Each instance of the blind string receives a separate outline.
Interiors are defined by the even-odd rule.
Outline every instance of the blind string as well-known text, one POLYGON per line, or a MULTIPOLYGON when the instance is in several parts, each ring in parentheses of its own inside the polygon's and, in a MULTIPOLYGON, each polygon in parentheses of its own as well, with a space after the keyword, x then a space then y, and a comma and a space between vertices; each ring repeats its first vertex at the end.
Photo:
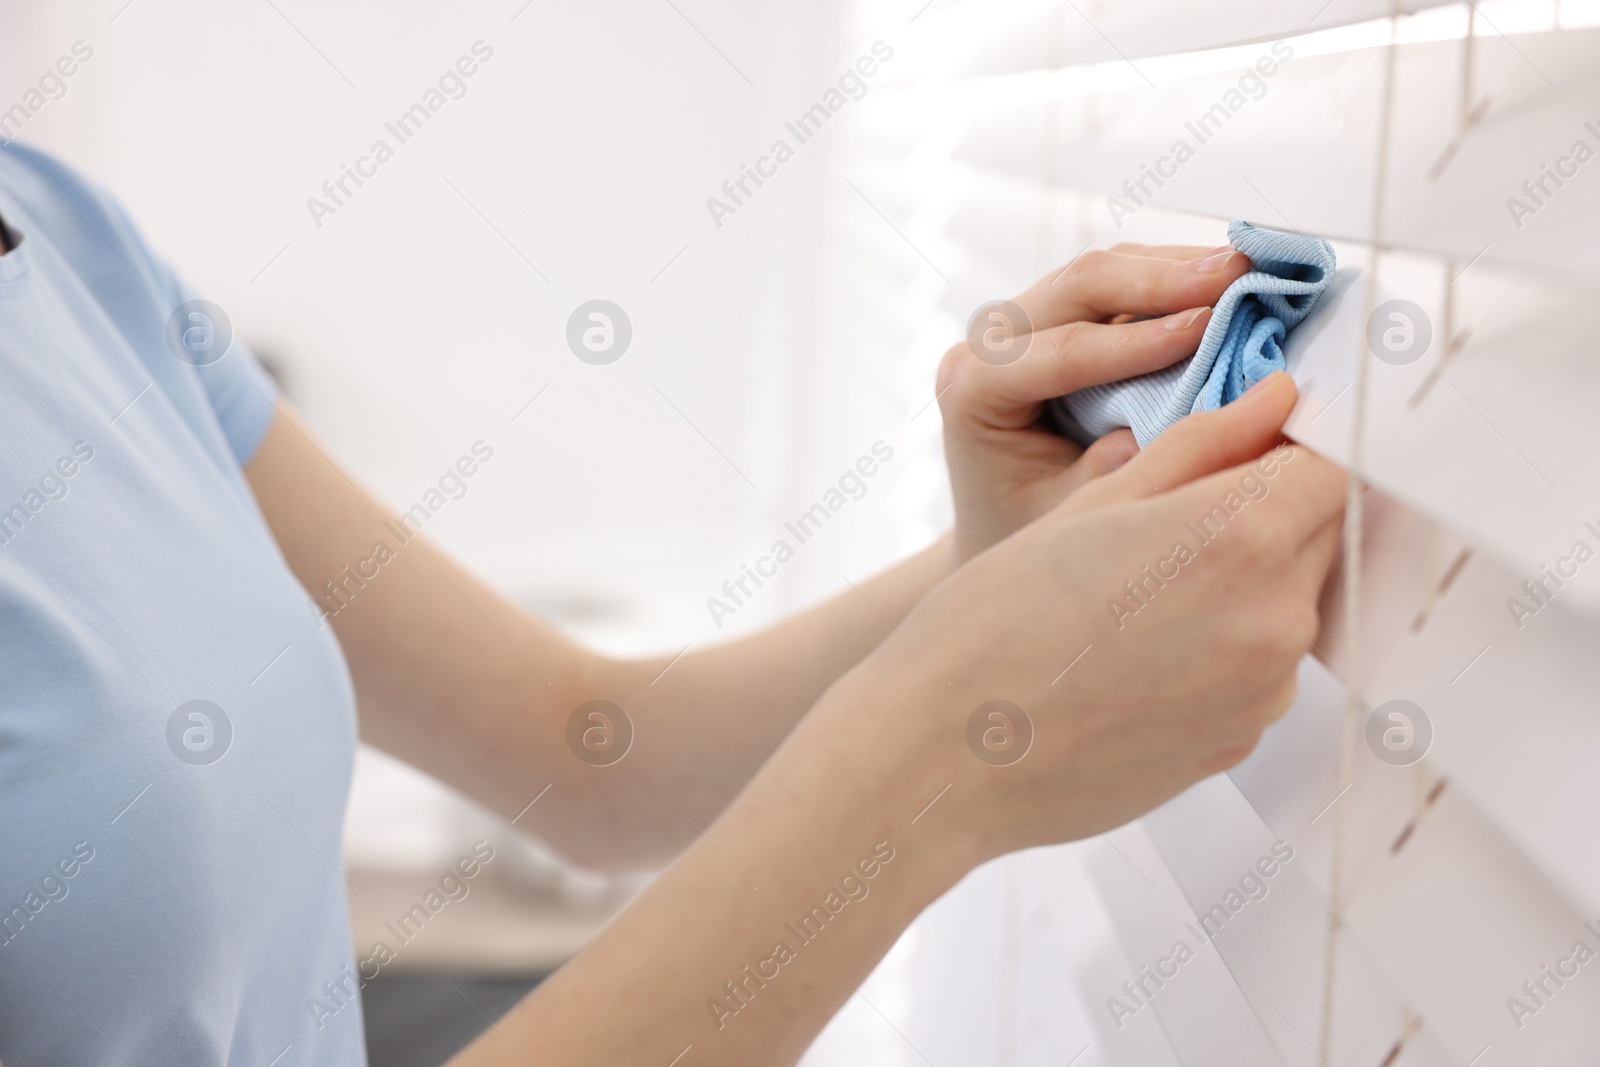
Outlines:
MULTIPOLYGON (((1349 471, 1343 532, 1343 620, 1346 684, 1339 762, 1339 789, 1335 806, 1330 868, 1319 1047, 1322 1062, 1331 1064, 1340 942, 1344 908, 1343 891, 1349 798, 1353 780, 1357 738, 1363 703, 1355 681, 1359 676, 1359 661, 1364 476, 1363 455, 1371 355, 1366 350, 1365 329, 1358 336, 1349 471)), ((1398 58, 1399 0, 1392 0, 1373 174, 1370 225, 1370 259, 1362 322, 1368 321, 1376 308, 1378 266, 1383 248, 1388 163, 1398 58)))
MULTIPOLYGON (((1458 137, 1464 139, 1471 128, 1480 118, 1481 105, 1474 101, 1477 3, 1469 3, 1467 9, 1467 26, 1462 42, 1458 137)), ((1452 255, 1445 262, 1445 273, 1443 346, 1439 366, 1441 371, 1465 340, 1466 332, 1458 330, 1459 291, 1456 284, 1459 279, 1458 259, 1452 255)), ((1436 574, 1429 582, 1429 592, 1425 611, 1429 615, 1443 592, 1443 585, 1454 564, 1446 562, 1442 533, 1435 527, 1430 537, 1436 574)), ((1415 766, 1412 826, 1418 825, 1428 806, 1435 777, 1427 760, 1423 758, 1415 766)), ((1561 0, 1555 0, 1558 24, 1561 0)))
MULTIPOLYGON (((1462 43, 1458 130, 1455 141, 1456 145, 1464 142, 1470 129, 1481 117, 1479 106, 1474 102, 1477 5, 1469 2, 1467 9, 1467 23, 1462 43)), ((1457 295, 1455 287, 1458 259, 1452 255, 1446 261, 1443 345, 1439 367, 1441 371, 1447 361, 1453 357, 1458 343, 1457 322, 1457 295)))

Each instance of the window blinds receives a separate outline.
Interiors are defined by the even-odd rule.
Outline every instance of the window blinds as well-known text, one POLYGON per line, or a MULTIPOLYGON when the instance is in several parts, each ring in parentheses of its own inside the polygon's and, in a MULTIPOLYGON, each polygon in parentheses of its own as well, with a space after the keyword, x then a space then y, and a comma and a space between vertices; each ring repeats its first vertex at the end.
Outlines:
POLYGON ((1600 1040, 1600 537, 1600 364, 1590 310, 1600 292, 1600 4, 1584 0, 1443 4, 1386 0, 1117 4, 1095 0, 933 4, 911 16, 895 4, 862 3, 858 28, 897 47, 893 79, 864 100, 840 166, 875 209, 835 235, 848 317, 891 323, 872 337, 903 352, 904 380, 925 388, 933 361, 981 300, 1008 295, 1088 247, 1125 241, 1217 243, 1232 217, 1329 237, 1343 265, 1340 292, 1291 340, 1290 361, 1304 396, 1287 432, 1361 475, 1357 568, 1330 589, 1318 657, 1305 661, 1299 700, 1248 761, 1100 841, 1000 861, 941 901, 941 923, 1000 941, 977 974, 951 974, 960 954, 912 931, 919 963, 862 990, 898 1030, 898 1063, 945 1062, 917 1003, 1009 1001, 1010 1011, 976 1010, 955 1062, 1112 1064, 1553 1065, 1588 1062, 1600 1040), (1396 699, 1421 708, 1425 755, 1367 742, 1370 713, 1396 699), (1078 1024, 1049 1034, 1028 1021, 1041 1004, 1055 1004, 1078 1024), (1047 969, 1028 954, 1036 939, 1057 949, 1047 969))

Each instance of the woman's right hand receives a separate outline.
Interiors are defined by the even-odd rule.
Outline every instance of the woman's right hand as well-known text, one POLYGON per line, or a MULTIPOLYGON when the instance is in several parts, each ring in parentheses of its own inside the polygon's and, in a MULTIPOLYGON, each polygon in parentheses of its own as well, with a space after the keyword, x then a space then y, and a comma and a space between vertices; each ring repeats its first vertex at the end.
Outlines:
POLYGON ((1314 604, 1334 550, 1344 479, 1339 469, 1301 448, 1282 448, 1269 475, 1259 471, 1296 396, 1286 376, 1276 376, 1222 411, 1189 417, 1115 472, 1090 481, 1048 513, 982 552, 933 589, 877 649, 823 697, 724 812, 601 935, 454 1061, 457 1065, 665 1063, 692 1053, 693 1063, 746 1067, 792 1063, 917 914, 976 865, 1006 851, 1083 837, 1127 821, 1244 755, 1290 700, 1296 662, 1314 637, 1314 604), (978 713, 975 745, 966 741, 975 710, 996 699, 1025 708, 1034 735, 1025 754, 983 747, 982 732, 1002 726, 978 713), (1135 580, 1148 580, 1153 596, 1125 616, 1106 607, 1135 580), (1145 578, 1182 540, 1195 552, 1158 586, 1145 578), (1219 535, 1200 546, 1193 530, 1213 503, 1223 508, 1219 535))
POLYGON ((1338 541, 1347 478, 1340 468, 1302 447, 1282 442, 1280 429, 1298 395, 1289 376, 1277 373, 1226 409, 1186 417, 1126 465, 1082 488, 1047 515, 981 554, 935 589, 841 688, 843 695, 857 687, 886 712, 875 725, 899 735, 871 741, 877 753, 897 752, 912 762, 896 770, 925 789, 941 777, 953 783, 942 820, 976 862, 1016 849, 1086 837, 1134 819, 1197 781, 1242 760, 1294 697, 1296 664, 1316 640, 1318 598, 1338 541), (1024 714, 999 706, 978 712, 989 701, 1008 701, 1024 714))

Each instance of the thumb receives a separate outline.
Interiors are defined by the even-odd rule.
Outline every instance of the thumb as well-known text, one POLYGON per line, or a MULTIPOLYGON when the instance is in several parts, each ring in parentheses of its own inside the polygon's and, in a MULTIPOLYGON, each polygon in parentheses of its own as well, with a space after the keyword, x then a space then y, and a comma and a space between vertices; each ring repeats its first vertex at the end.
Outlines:
POLYGON ((1281 428, 1299 397, 1291 376, 1279 370, 1257 383, 1240 398, 1220 409, 1186 415, 1118 469, 1069 497, 1074 510, 1149 497, 1253 459, 1275 446, 1282 439, 1281 428))

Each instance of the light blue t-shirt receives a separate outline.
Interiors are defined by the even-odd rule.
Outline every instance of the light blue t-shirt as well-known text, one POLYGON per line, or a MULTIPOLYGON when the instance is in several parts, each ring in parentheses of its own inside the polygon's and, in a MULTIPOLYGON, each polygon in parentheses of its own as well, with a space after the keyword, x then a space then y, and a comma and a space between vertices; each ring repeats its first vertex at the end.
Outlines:
POLYGON ((239 341, 220 354, 221 321, 185 307, 169 340, 168 320, 193 295, 146 246, 115 202, 58 162, 15 144, 0 150, 0 214, 16 247, 0 260, 0 1059, 8 1067, 355 1065, 366 1063, 347 914, 340 836, 356 741, 353 689, 341 651, 282 558, 241 473, 273 418, 274 386, 239 341))

